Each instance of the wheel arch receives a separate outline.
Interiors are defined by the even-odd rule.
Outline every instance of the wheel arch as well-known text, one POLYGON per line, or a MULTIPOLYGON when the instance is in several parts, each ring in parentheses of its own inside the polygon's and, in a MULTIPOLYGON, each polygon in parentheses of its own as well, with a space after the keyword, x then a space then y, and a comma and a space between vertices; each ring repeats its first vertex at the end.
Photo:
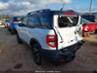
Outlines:
POLYGON ((41 45, 38 40, 37 40, 33 38, 30 40, 30 45, 32 48, 32 44, 36 43, 39 44, 40 48, 41 46, 41 45))

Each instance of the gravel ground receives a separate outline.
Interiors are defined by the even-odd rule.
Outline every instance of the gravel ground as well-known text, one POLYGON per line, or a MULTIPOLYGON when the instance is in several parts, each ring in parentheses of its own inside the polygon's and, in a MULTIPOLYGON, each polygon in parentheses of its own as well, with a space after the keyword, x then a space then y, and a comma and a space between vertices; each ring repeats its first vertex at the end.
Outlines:
POLYGON ((16 36, 15 35, 11 35, 6 29, 2 28, 0 28, 0 71, 4 71, 8 72, 15 71, 26 72, 41 73, 63 73, 61 72, 69 73, 73 72, 74 73, 97 73, 97 72, 94 71, 97 71, 97 43, 89 42, 85 42, 81 48, 80 48, 76 54, 76 58, 73 61, 66 64, 61 65, 59 66, 55 66, 49 63, 50 62, 45 62, 44 65, 40 66, 36 65, 33 61, 33 60, 30 48, 27 45, 23 44, 18 44, 16 38, 16 36))

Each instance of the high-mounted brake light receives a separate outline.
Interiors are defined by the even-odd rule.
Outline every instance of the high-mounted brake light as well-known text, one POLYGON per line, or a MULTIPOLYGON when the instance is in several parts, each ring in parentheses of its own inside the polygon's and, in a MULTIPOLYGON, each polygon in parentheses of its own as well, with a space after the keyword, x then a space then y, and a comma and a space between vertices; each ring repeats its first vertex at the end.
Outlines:
POLYGON ((64 15, 70 16, 75 15, 77 15, 73 12, 64 12, 64 15))
POLYGON ((46 42, 49 47, 56 48, 57 46, 57 35, 47 35, 46 40, 46 42))

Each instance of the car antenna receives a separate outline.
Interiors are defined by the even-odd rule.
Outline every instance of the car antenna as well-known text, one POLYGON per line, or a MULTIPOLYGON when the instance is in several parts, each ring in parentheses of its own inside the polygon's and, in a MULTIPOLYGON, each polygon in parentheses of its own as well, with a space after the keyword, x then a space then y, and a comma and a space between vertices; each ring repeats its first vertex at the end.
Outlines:
MULTIPOLYGON (((56 30, 60 37, 62 41, 61 42, 61 43, 64 42, 62 37, 60 33, 56 27, 55 28, 54 30, 56 30)), ((62 9, 61 7, 60 10, 58 14, 58 17, 60 17, 60 13, 62 12, 64 7, 64 2, 62 5, 62 9)), ((60 0, 62 1, 64 0, 60 0)))
POLYGON ((62 12, 64 8, 64 4, 65 5, 63 1, 64 0, 60 0, 62 1, 62 7, 60 8, 60 12, 62 12))

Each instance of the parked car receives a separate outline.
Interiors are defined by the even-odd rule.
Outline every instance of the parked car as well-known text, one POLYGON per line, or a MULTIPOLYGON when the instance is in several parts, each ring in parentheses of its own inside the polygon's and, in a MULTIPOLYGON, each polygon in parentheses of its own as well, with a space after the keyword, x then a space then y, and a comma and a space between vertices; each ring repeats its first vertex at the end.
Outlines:
POLYGON ((4 21, 2 20, 0 20, 0 27, 4 28, 5 26, 4 25, 4 21))
POLYGON ((12 17, 10 22, 8 30, 13 34, 17 33, 16 32, 16 25, 17 25, 22 22, 22 18, 24 17, 19 16, 15 16, 13 17, 12 17))
POLYGON ((36 64, 41 65, 42 63, 42 58, 46 58, 46 59, 51 61, 52 63, 57 64, 61 62, 69 62, 73 60, 75 56, 75 54, 80 47, 81 47, 82 43, 82 38, 80 34, 80 32, 82 32, 80 24, 80 21, 79 23, 81 17, 73 12, 64 11, 60 12, 61 11, 55 11, 47 9, 43 9, 45 10, 41 10, 28 13, 28 14, 24 19, 23 23, 21 23, 17 25, 16 24, 17 35, 17 39, 18 43, 22 43, 25 42, 31 47, 33 56, 33 60, 34 60, 36 64))
POLYGON ((93 14, 84 14, 83 13, 82 18, 84 18, 92 22, 95 22, 96 18, 97 17, 93 14))
POLYGON ((5 24, 5 28, 9 28, 10 26, 10 22, 11 20, 10 19, 6 19, 4 23, 5 24))
POLYGON ((94 32, 92 33, 96 32, 97 28, 97 23, 95 22, 91 22, 83 18, 82 18, 83 30, 83 32, 94 32))

